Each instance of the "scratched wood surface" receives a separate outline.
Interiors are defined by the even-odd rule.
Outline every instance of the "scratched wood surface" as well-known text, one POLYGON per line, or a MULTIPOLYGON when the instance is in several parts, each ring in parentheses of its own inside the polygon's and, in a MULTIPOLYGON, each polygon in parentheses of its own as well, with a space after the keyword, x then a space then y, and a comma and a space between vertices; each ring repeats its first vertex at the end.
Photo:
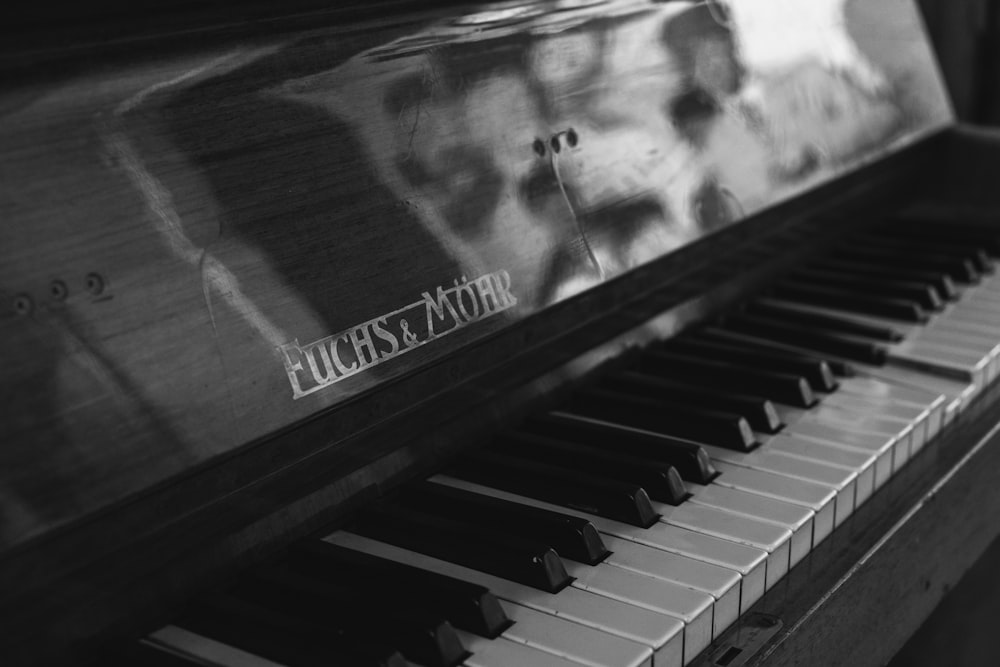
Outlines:
POLYGON ((0 550, 21 544, 372 390, 675 249, 886 154, 950 123, 950 113, 913 5, 905 0, 853 3, 825 0, 806 11, 765 3, 536 3, 381 19, 376 25, 319 27, 281 36, 199 40, 92 62, 83 57, 32 78, 30 68, 0 90, 0 442, 0 550))

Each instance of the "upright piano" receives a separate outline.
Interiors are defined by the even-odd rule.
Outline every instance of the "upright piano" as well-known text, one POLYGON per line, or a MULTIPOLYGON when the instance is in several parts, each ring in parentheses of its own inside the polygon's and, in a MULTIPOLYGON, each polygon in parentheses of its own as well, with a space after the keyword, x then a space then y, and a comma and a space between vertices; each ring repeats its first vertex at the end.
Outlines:
POLYGON ((219 9, 204 24, 154 16, 130 32, 111 22, 97 33, 64 24, 41 43, 13 39, 0 56, 0 392, 0 664, 222 665, 627 666, 884 664, 1000 532, 1000 445, 995 380, 1000 364, 1000 230, 997 226, 1000 135, 956 123, 918 12, 912 0, 517 0, 490 4, 379 4, 353 11, 295 5, 241 18, 219 9))

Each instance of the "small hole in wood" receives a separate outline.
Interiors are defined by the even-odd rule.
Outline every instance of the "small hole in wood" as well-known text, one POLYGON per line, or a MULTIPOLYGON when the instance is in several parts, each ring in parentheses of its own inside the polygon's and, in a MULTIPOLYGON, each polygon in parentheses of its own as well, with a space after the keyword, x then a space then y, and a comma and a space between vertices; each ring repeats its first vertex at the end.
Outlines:
POLYGON ((532 145, 534 152, 541 157, 544 157, 546 151, 545 147, 545 143, 540 139, 536 138, 532 145))
POLYGON ((20 294, 15 297, 13 304, 15 312, 20 315, 26 315, 31 313, 34 306, 33 301, 29 295, 25 294, 20 294))
POLYGON ((68 289, 65 283, 59 280, 55 280, 50 285, 50 294, 54 300, 62 301, 68 297, 68 289))
POLYGON ((578 143, 578 136, 575 129, 571 128, 567 131, 566 136, 567 144, 571 147, 575 147, 578 143))
POLYGON ((552 149, 555 153, 559 153, 561 149, 561 143, 558 135, 551 137, 550 144, 552 149))
POLYGON ((96 273, 89 273, 86 278, 86 287, 89 292, 95 295, 99 295, 104 291, 105 283, 102 277, 96 273))

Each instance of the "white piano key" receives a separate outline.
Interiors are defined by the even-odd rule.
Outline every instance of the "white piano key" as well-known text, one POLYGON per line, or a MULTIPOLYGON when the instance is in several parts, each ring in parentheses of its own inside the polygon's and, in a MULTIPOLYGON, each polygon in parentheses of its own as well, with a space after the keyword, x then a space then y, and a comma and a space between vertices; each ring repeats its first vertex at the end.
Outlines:
POLYGON ((737 515, 717 508, 697 504, 685 503, 679 506, 673 506, 653 501, 653 509, 661 515, 661 522, 754 547, 768 552, 765 589, 770 589, 782 577, 786 574, 789 567, 791 530, 767 523, 742 515, 737 515))
POLYGON ((876 458, 873 454, 833 447, 827 444, 783 434, 779 434, 768 438, 764 445, 770 451, 779 452, 791 457, 805 460, 822 462, 829 466, 856 472, 855 506, 859 506, 865 502, 875 490, 875 468, 876 458))
POLYGON ((721 461, 715 461, 715 467, 722 473, 714 482, 718 484, 808 507, 814 511, 814 545, 819 543, 832 532, 835 520, 836 491, 812 482, 780 476, 772 473, 737 466, 721 461))
POLYGON ((533 499, 443 475, 434 475, 430 481, 523 504, 561 512, 584 518, 590 521, 601 533, 713 564, 735 571, 741 575, 741 612, 745 611, 763 595, 765 589, 767 552, 759 549, 659 522, 648 528, 641 528, 584 512, 554 505, 533 499))
POLYGON ((787 437, 814 441, 851 451, 870 454, 876 457, 874 486, 877 491, 891 476, 893 471, 893 451, 897 441, 896 437, 867 433, 855 432, 828 425, 807 423, 800 423, 782 433, 787 437))
POLYGON ((570 586, 673 617, 684 622, 684 652, 686 659, 692 658, 706 648, 713 640, 713 622, 714 598, 706 593, 683 587, 677 584, 602 563, 592 566, 567 560, 565 564, 567 571, 574 579, 570 586))
POLYGON ((344 531, 338 531, 323 539, 334 544, 488 587, 498 598, 534 609, 649 646, 657 653, 661 651, 683 655, 684 623, 676 618, 573 587, 568 587, 556 594, 549 593, 462 566, 344 531))
POLYGON ((691 504, 700 504, 725 510, 734 514, 750 517, 784 528, 792 532, 789 567, 793 567, 811 551, 813 542, 813 524, 814 512, 809 508, 723 486, 712 484, 705 486, 689 482, 684 483, 691 496, 686 503, 691 504))
POLYGON ((148 639, 153 643, 180 654, 221 667, 283 667, 281 663, 274 662, 223 643, 176 626, 168 625, 150 634, 148 639))
POLYGON ((825 406, 842 410, 849 414, 877 415, 880 421, 895 427, 898 432, 910 432, 908 455, 902 459, 901 464, 906 462, 913 452, 922 448, 928 438, 927 427, 928 411, 918 408, 899 404, 893 401, 871 397, 854 396, 838 392, 822 400, 825 406))
POLYGON ((889 383, 911 388, 929 390, 945 396, 944 424, 951 423, 978 393, 981 388, 974 384, 942 376, 936 376, 909 368, 898 366, 887 366, 879 367, 856 365, 855 367, 859 374, 889 383))
MULTIPOLYGON (((908 407, 921 411, 913 420, 924 422, 925 441, 935 437, 943 425, 946 397, 938 393, 893 385, 870 378, 856 378, 842 379, 837 395, 870 402, 888 401, 891 406, 908 407)), ((911 442, 911 450, 919 449, 919 447, 914 448, 911 442)))
MULTIPOLYGON (((580 667, 581 663, 543 651, 527 645, 506 639, 502 637, 490 640, 458 629, 459 638, 472 654, 462 663, 468 667, 508 667, 515 665, 526 667, 580 667)), ((651 661, 646 661, 644 665, 652 665, 651 661)))
POLYGON ((611 553, 605 561, 609 565, 640 573, 655 578, 673 582, 685 587, 709 594, 714 598, 713 638, 717 637, 737 619, 740 612, 740 574, 719 566, 608 535, 602 535, 604 542, 611 553))
POLYGON ((839 525, 854 512, 857 473, 829 466, 813 461, 800 459, 762 448, 748 453, 736 452, 708 445, 704 445, 714 462, 721 461, 741 467, 768 472, 798 480, 810 481, 835 491, 835 527, 839 525))
POLYGON ((910 457, 910 445, 914 429, 912 425, 901 423, 875 415, 822 404, 807 411, 781 409, 787 425, 786 431, 790 436, 808 432, 810 424, 834 428, 840 431, 854 433, 879 435, 891 439, 892 471, 901 468, 910 457))
MULTIPOLYGON (((653 651, 650 647, 555 616, 501 599, 500 604, 507 616, 514 624, 502 634, 502 638, 592 667, 643 667, 651 663, 653 651)), ((474 650, 468 642, 463 641, 469 650, 474 650)))

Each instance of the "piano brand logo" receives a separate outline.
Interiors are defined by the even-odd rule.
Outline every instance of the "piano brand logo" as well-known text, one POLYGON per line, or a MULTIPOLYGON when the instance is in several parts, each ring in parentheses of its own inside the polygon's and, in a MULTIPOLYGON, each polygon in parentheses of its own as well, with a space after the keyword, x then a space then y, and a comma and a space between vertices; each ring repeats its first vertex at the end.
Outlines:
POLYGON ((300 345, 297 339, 278 347, 293 393, 293 399, 299 399, 418 348, 427 343, 515 306, 518 300, 511 291, 511 277, 505 269, 469 281, 464 277, 448 288, 437 287, 435 293, 423 292, 421 299, 401 308, 305 345, 300 345))

